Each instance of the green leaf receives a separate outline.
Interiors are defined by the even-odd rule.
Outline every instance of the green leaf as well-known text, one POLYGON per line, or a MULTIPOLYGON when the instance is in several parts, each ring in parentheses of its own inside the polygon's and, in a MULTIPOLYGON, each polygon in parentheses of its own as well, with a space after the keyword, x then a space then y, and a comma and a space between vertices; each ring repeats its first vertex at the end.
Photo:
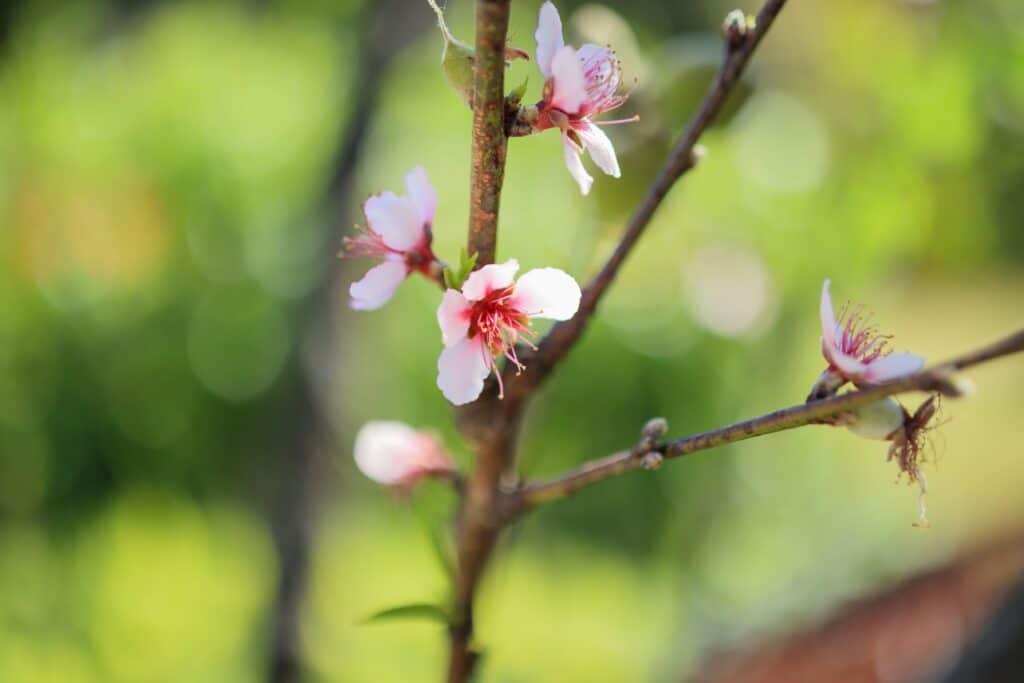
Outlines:
POLYGON ((450 616, 448 611, 440 606, 429 603, 412 603, 385 609, 372 614, 361 621, 361 625, 394 620, 424 620, 433 621, 447 626, 450 622, 450 616))
POLYGON ((443 270, 443 275, 445 286, 450 289, 459 289, 461 285, 458 281, 458 275, 453 272, 450 267, 446 266, 443 270))
POLYGON ((529 81, 529 76, 526 76, 521 84, 509 92, 508 99, 517 104, 521 101, 525 94, 529 81))

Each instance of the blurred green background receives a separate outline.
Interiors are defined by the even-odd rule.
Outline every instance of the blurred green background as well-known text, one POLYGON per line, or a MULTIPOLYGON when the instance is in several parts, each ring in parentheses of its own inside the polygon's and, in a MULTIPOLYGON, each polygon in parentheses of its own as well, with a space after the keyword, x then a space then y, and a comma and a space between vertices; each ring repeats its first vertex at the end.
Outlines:
MULTIPOLYGON (((435 430, 467 462, 434 376, 440 341, 434 317, 438 291, 412 279, 385 310, 358 315, 345 311, 346 287, 369 263, 336 263, 335 254, 369 192, 400 188, 404 172, 422 163, 439 191, 435 250, 452 260, 465 237, 471 114, 447 89, 438 65, 441 43, 426 3, 406 0, 381 10, 342 0, 131 3, 53 0, 4 6, 0 36, 0 681, 248 681, 266 678, 286 539, 310 537, 309 579, 298 614, 296 651, 304 681, 434 681, 445 659, 443 630, 425 623, 357 624, 377 608, 443 596, 445 583, 417 519, 440 520, 454 508, 451 494, 429 485, 409 502, 396 501, 355 472, 351 436, 368 419, 396 419, 435 430), (362 105, 370 108, 367 129, 352 128, 362 105)), ((631 444, 644 420, 662 414, 681 436, 801 401, 819 371, 817 303, 823 278, 832 277, 835 298, 865 301, 898 346, 938 360, 1007 333, 1024 319, 1024 8, 1018 0, 792 2, 756 56, 744 86, 705 140, 709 155, 667 200, 576 353, 545 388, 525 424, 521 466, 527 475, 550 474, 631 444)), ((929 467, 931 530, 915 530, 916 490, 897 484, 883 445, 830 428, 809 428, 736 445, 604 484, 536 513, 512 531, 484 586, 478 618, 486 681, 673 681, 710 652, 821 618, 839 604, 1024 523, 1020 486, 1024 361, 1013 359, 970 372, 978 394, 946 405, 929 467)), ((580 198, 553 133, 511 141, 498 257, 563 268, 582 280, 595 270, 701 96, 721 54, 717 31, 729 3, 640 0, 618 6, 559 2, 571 43, 612 43, 636 89, 622 112, 642 121, 612 129, 624 178, 597 177, 591 197, 580 198)), ((532 52, 537 2, 514 2, 512 43, 532 52)), ((507 75, 511 86, 530 76, 528 101, 540 95, 535 64, 517 62, 507 75)), ((470 39, 471 2, 450 7, 453 32, 470 39)))

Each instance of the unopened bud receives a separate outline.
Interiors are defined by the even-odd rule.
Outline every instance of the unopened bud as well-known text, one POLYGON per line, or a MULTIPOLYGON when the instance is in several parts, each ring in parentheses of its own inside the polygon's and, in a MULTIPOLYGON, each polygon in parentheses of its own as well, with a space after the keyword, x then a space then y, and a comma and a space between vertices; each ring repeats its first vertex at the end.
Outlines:
POLYGON ((642 456, 641 461, 641 466, 647 470, 655 470, 659 468, 665 459, 662 454, 656 451, 651 451, 642 456))
POLYGON ((895 432, 903 427, 907 418, 907 414, 903 407, 894 399, 888 397, 851 411, 852 420, 846 426, 853 433, 866 439, 887 440, 895 432))
POLYGON ((666 419, 662 417, 651 418, 644 426, 641 433, 644 438, 656 442, 662 438, 668 432, 668 424, 666 419))
POLYGON ((735 48, 742 44, 751 31, 755 28, 756 24, 754 17, 746 15, 739 9, 735 9, 728 13, 723 22, 722 29, 723 35, 726 39, 730 48, 735 48))

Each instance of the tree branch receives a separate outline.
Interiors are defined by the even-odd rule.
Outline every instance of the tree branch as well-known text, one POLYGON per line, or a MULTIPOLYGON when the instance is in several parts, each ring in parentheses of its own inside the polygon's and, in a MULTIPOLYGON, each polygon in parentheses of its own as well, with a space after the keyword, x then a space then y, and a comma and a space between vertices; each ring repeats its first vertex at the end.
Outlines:
MULTIPOLYGON (((893 395, 915 391, 938 392, 955 397, 960 394, 950 380, 954 372, 995 359, 1024 351, 1024 329, 997 342, 960 356, 947 362, 898 379, 831 398, 789 407, 752 419, 663 443, 650 450, 667 458, 675 458, 723 445, 815 423, 893 395)), ((593 461, 551 480, 529 484, 507 495, 504 514, 514 516, 545 502, 569 497, 582 488, 643 467, 643 454, 630 448, 593 461)))
POLYGON ((474 60, 473 131, 470 220, 467 250, 469 254, 478 253, 477 267, 494 262, 499 204, 504 174, 507 144, 504 126, 505 111, 504 94, 505 47, 510 11, 510 0, 477 0, 475 55, 474 60))
POLYGON ((701 136, 714 120, 734 87, 738 82, 752 54, 785 4, 785 0, 768 0, 759 13, 754 27, 741 33, 727 30, 725 58, 698 111, 684 131, 666 160, 651 188, 631 218, 616 248, 605 264, 584 289, 579 310, 572 319, 556 324, 539 345, 535 353, 524 353, 523 357, 530 371, 517 376, 514 368, 506 368, 503 377, 507 391, 528 394, 545 379, 581 336, 605 292, 613 281, 623 263, 649 224, 658 208, 678 179, 696 164, 695 148, 701 136))
MULTIPOLYGON (((457 553, 454 616, 450 629, 449 683, 463 683, 471 678, 477 662, 477 653, 472 649, 473 626, 473 604, 476 588, 499 535, 499 481, 506 462, 513 456, 516 429, 502 429, 493 410, 480 410, 491 405, 481 400, 477 405, 457 412, 460 429, 474 444, 477 458, 473 471, 465 485, 456 538, 457 553)), ((510 0, 477 0, 474 67, 473 128, 470 219, 467 252, 478 254, 477 267, 494 262, 500 194, 503 182, 506 154, 504 79, 505 46, 510 14, 510 0)))

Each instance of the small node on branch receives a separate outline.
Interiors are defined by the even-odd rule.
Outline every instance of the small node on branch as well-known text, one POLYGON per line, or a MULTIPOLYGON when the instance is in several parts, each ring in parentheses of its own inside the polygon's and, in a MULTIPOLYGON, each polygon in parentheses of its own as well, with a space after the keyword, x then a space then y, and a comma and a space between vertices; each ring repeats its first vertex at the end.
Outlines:
POLYGON ((668 424, 666 419, 662 417, 656 417, 648 421, 641 430, 641 438, 634 446, 632 450, 633 456, 637 458, 644 458, 648 455, 657 455, 658 462, 649 468, 646 459, 643 466, 648 469, 652 469, 660 465, 661 455, 655 452, 659 442, 668 431, 668 424))
POLYGON ((734 50, 742 46, 750 34, 752 34, 756 27, 756 20, 753 16, 747 15, 739 9, 735 9, 728 13, 723 21, 722 32, 725 39, 730 50, 734 50))
POLYGON ((656 451, 650 451, 641 457, 641 465, 644 469, 652 471, 658 469, 664 461, 664 458, 662 454, 656 451))

